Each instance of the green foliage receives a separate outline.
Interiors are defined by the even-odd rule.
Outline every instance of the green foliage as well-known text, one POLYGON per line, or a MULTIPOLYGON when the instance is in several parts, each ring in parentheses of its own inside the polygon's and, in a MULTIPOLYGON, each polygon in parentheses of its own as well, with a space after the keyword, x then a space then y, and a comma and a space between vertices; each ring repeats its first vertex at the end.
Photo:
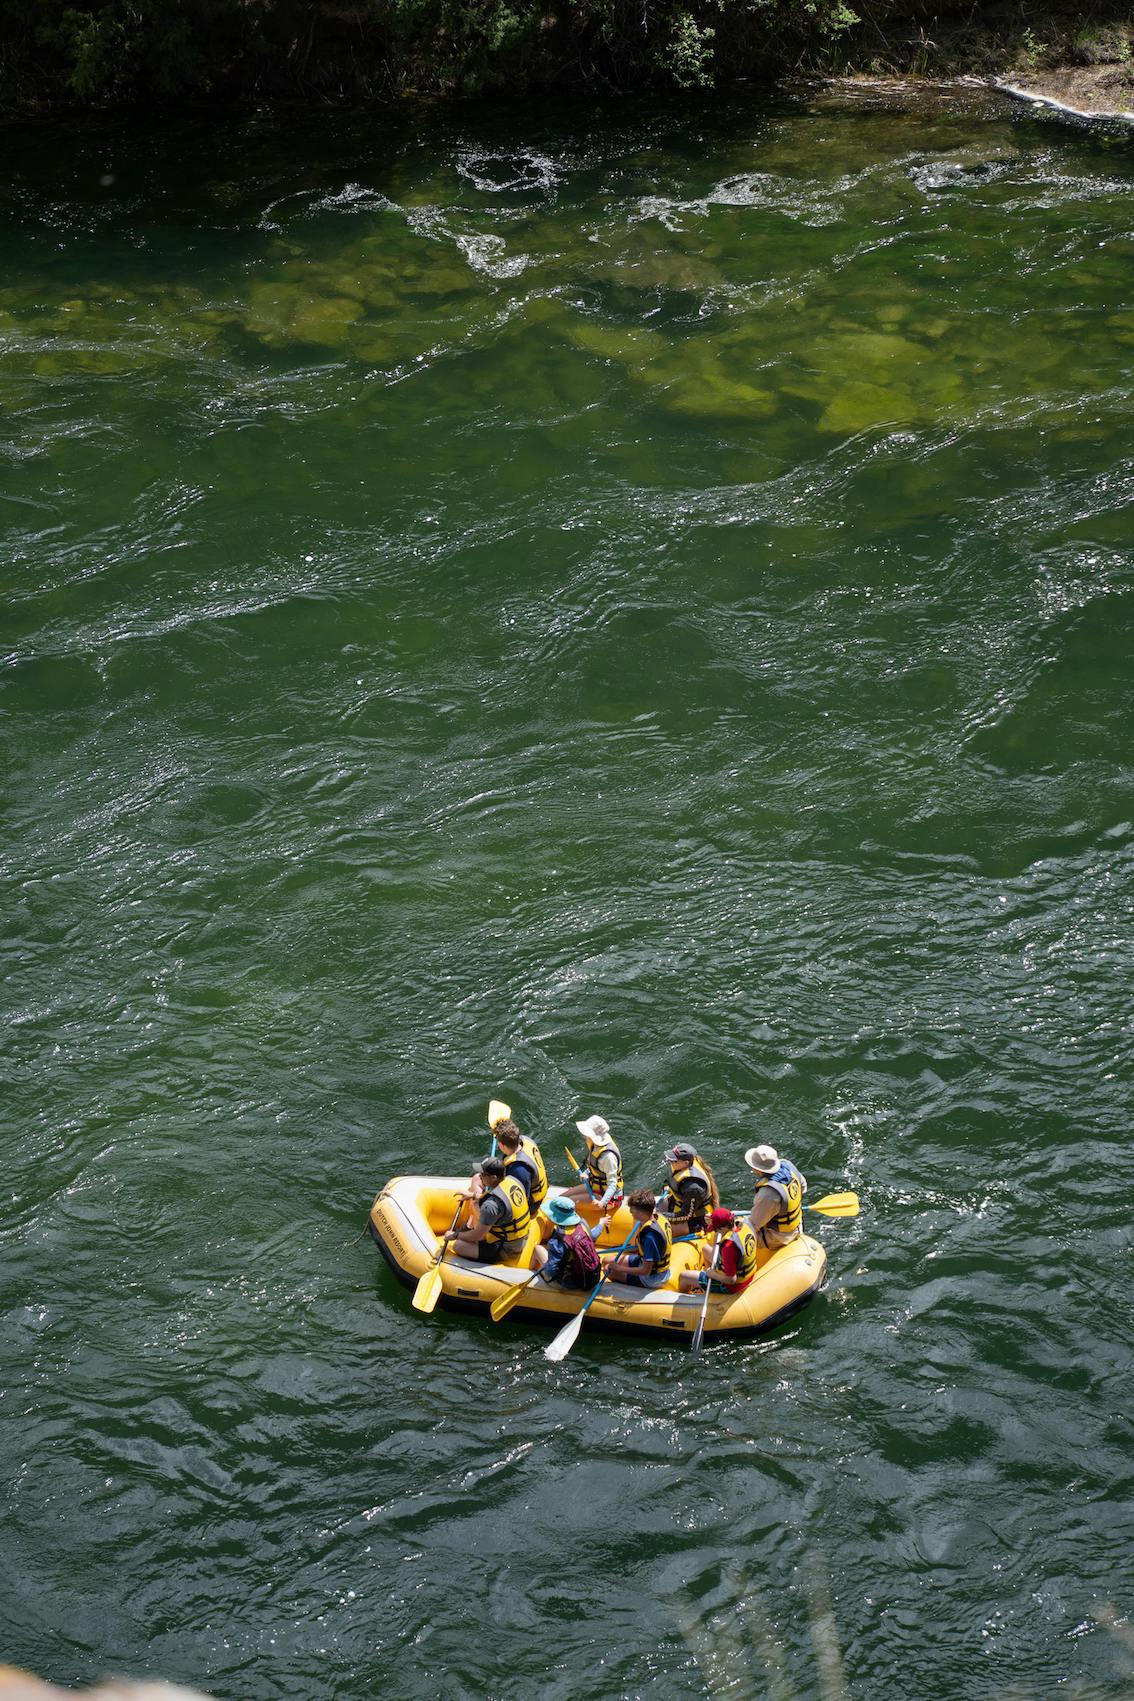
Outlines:
POLYGON ((0 0, 0 73, 9 94, 34 88, 48 102, 95 105, 231 94, 256 98, 281 94, 394 92, 407 87, 440 91, 590 82, 606 88, 627 88, 659 79, 687 90, 711 86, 721 74, 797 63, 808 47, 852 26, 856 17, 844 0, 0 0))
POLYGON ((144 9, 125 0, 113 0, 99 9, 67 7, 55 28, 53 36, 69 65, 68 83, 72 92, 83 102, 120 94, 144 79, 156 94, 166 94, 187 86, 199 86, 207 80, 206 66, 188 16, 173 0, 156 0, 144 9))
POLYGON ((1086 65, 1129 64, 1134 44, 1134 24, 1124 21, 1113 21, 1107 24, 1091 23, 1077 32, 1073 40, 1074 56, 1077 62, 1086 65))
POLYGON ((1023 70, 1033 70, 1039 65, 1042 54, 1041 42, 1030 27, 1024 29, 1020 41, 1020 46, 1017 58, 1018 67, 1023 70))
MULTIPOLYGON (((104 105, 202 99, 346 98, 404 92, 469 93, 590 85, 606 90, 628 90, 653 83, 694 91, 734 78, 844 68, 877 60, 890 69, 931 69, 924 0, 665 0, 0 0, 0 98, 8 105, 104 105)), ((956 9, 956 29, 978 33, 986 16, 1000 64, 1032 68, 1060 52, 1088 61, 1129 59, 1133 31, 1128 12, 1101 12, 1113 0, 1083 0, 1090 12, 1066 15, 1058 28, 1049 12, 1014 11, 1005 35, 1003 5, 956 9)), ((934 36, 946 37, 945 14, 933 13, 934 36)), ((960 56, 978 62, 972 41, 960 56)))
POLYGON ((712 83, 712 42, 716 33, 715 28, 699 25, 691 13, 684 11, 677 14, 673 21, 669 42, 661 62, 679 88, 709 87, 712 83))

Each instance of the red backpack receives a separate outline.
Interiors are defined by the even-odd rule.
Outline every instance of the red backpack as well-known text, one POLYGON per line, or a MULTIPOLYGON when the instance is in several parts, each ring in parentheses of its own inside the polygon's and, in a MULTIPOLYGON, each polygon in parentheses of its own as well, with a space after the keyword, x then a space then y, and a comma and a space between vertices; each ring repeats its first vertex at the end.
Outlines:
POLYGON ((601 1278, 602 1266, 596 1247, 585 1225, 579 1223, 565 1239, 571 1253, 574 1267, 585 1289, 593 1290, 601 1278))

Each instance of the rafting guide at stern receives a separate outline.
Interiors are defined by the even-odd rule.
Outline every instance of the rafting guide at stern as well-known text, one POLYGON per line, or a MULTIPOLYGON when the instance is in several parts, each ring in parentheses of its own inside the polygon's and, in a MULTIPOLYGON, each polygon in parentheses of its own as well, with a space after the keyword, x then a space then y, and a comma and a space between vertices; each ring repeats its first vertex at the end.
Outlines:
POLYGON ((807 1189, 807 1181, 789 1160, 781 1158, 771 1145, 756 1145, 745 1152, 745 1162, 756 1177, 756 1191, 749 1219, 761 1245, 774 1248, 787 1245, 802 1233, 802 1198, 807 1189))

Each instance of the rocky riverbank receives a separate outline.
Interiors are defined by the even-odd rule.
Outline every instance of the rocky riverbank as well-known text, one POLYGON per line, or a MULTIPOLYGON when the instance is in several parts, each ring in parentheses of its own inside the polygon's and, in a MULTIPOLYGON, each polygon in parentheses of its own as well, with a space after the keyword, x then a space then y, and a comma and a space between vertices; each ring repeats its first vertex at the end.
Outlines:
POLYGON ((999 85, 1008 91, 1078 116, 1096 118, 1114 117, 1134 121, 1134 76, 1125 64, 1086 67, 1078 66, 1054 67, 1041 73, 1010 74, 1001 79, 999 85))

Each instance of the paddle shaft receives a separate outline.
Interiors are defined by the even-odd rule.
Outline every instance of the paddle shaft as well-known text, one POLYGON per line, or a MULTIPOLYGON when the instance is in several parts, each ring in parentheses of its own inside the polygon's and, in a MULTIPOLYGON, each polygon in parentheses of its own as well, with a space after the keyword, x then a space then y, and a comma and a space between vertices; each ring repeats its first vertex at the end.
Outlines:
MULTIPOLYGON (((447 1232, 451 1234, 456 1228, 463 1209, 466 1202, 463 1197, 459 1197, 455 1212, 447 1232)), ((443 1258, 447 1241, 443 1238, 437 1253, 432 1261, 433 1265, 438 1265, 443 1258)))
POLYGON ((592 1203, 597 1203, 589 1174, 584 1172, 569 1148, 565 1147, 565 1153, 576 1174, 580 1177, 585 1184, 592 1203))
POLYGON ((720 1247, 720 1239, 718 1235, 714 1240, 712 1256, 709 1267, 705 1290, 705 1296, 700 1316, 693 1340, 691 1349, 693 1356, 698 1355, 702 1345, 711 1290, 712 1273, 715 1267, 720 1247))
MULTIPOLYGON (((585 1315, 610 1278, 605 1272, 581 1309, 557 1335, 544 1351, 545 1356, 555 1361, 560 1361, 569 1352, 580 1332, 585 1315)), ((634 1229, 617 1251, 622 1252, 628 1248, 639 1228, 636 1223, 634 1229)))

